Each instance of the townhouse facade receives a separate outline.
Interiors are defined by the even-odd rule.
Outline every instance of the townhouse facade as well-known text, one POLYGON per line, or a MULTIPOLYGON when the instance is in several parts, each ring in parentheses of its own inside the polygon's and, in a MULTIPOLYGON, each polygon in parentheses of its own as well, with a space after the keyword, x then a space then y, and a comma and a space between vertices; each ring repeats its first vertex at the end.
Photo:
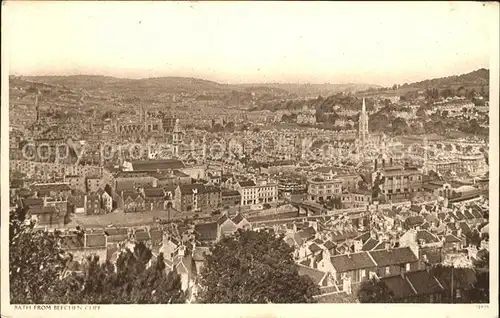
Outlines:
POLYGON ((240 193, 241 197, 241 205, 244 206, 275 202, 278 200, 278 189, 277 184, 268 182, 266 181, 256 182, 252 180, 246 181, 239 181, 236 185, 236 190, 240 193))

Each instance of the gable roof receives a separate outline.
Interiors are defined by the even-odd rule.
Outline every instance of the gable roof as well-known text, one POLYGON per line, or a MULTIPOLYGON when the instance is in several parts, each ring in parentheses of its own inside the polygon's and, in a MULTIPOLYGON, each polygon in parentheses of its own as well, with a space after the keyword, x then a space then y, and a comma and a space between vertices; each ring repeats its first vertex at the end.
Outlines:
POLYGON ((332 234, 331 240, 335 242, 343 241, 354 238, 359 235, 357 230, 343 230, 341 231, 333 231, 332 234))
POLYGON ((197 239, 197 240, 201 241, 208 240, 215 240, 217 239, 218 231, 219 226, 217 222, 214 222, 210 223, 204 223, 196 224, 195 227, 195 235, 197 239))
POLYGON ((457 224, 459 228, 460 229, 461 229, 463 234, 467 234, 472 232, 472 230, 468 224, 464 221, 458 223, 457 224))
POLYGON ((422 216, 418 215, 416 216, 411 216, 407 218, 406 217, 405 224, 407 224, 409 226, 415 226, 423 224, 425 220, 424 219, 422 216))
POLYGON ((358 269, 362 269, 367 268, 376 267, 376 265, 373 261, 371 257, 365 252, 361 252, 359 253, 347 254, 337 255, 330 257, 330 261, 337 272, 344 272, 358 269))
POLYGON ((370 237, 370 232, 368 231, 365 232, 356 237, 355 236, 355 240, 360 240, 364 243, 362 244, 366 243, 366 241, 370 239, 371 235, 370 237))
POLYGON ((308 227, 298 232, 297 233, 298 236, 303 240, 308 240, 314 237, 316 233, 316 232, 313 227, 308 227))
POLYGON ((474 205, 471 209, 471 212, 474 217, 479 219, 484 218, 484 214, 482 209, 479 207, 474 205))
POLYGON ((411 297, 415 295, 415 291, 413 289, 404 278, 400 275, 395 275, 391 276, 383 277, 380 281, 384 283, 393 294, 394 294, 395 298, 404 298, 411 297))
POLYGON ((416 235, 417 241, 422 240, 426 241, 424 242, 427 243, 435 243, 440 242, 439 238, 435 235, 426 230, 419 230, 421 231, 417 231, 416 235))
POLYGON ((409 272, 405 273, 406 280, 411 284, 414 290, 417 295, 433 293, 440 292, 444 290, 443 285, 438 280, 435 276, 431 275, 427 270, 422 270, 418 271, 409 272))
POLYGON ((239 181, 238 184, 242 187, 251 187, 256 186, 255 182, 252 180, 248 180, 244 181, 239 181))
POLYGON ((465 219, 465 217, 462 212, 457 210, 457 212, 456 210, 454 214, 451 215, 457 220, 460 221, 465 219))
POLYGON ((307 276, 311 278, 311 279, 315 285, 319 285, 327 274, 326 272, 323 272, 305 265, 299 264, 298 263, 297 267, 299 275, 303 276, 307 276))
POLYGON ((321 239, 317 238, 319 239, 315 239, 314 242, 315 243, 319 245, 322 245, 324 243, 321 239))
POLYGON ((236 224, 238 224, 244 220, 245 219, 241 213, 237 213, 235 217, 233 217, 232 221, 236 224))
POLYGON ((326 248, 329 250, 334 249, 337 245, 331 241, 329 240, 327 241, 323 244, 325 247, 326 248))
POLYGON ((400 248, 387 249, 376 250, 368 252, 378 266, 385 266, 402 264, 407 263, 417 262, 418 260, 417 256, 415 255, 409 247, 402 247, 400 248))
POLYGON ((363 243, 362 250, 364 251, 368 251, 373 250, 378 244, 379 246, 380 241, 372 238, 370 237, 365 243, 364 245, 363 243))
POLYGON ((218 221, 216 221, 219 226, 226 222, 227 220, 231 220, 226 216, 228 215, 224 214, 220 216, 217 220, 218 221))
POLYGON ((315 243, 313 243, 309 245, 308 249, 312 252, 314 253, 323 250, 315 243))

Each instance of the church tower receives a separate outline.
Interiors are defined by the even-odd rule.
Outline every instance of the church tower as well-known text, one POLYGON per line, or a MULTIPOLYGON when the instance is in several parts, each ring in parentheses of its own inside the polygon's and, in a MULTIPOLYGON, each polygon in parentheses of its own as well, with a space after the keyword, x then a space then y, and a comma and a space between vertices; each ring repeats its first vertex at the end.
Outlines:
POLYGON ((366 112, 366 109, 365 98, 363 98, 362 105, 362 109, 359 118, 359 125, 358 138, 361 145, 363 148, 368 142, 369 137, 368 122, 368 116, 366 112))
POLYGON ((172 139, 173 137, 174 154, 177 156, 179 153, 179 147, 183 140, 183 134, 180 128, 179 122, 179 118, 175 120, 175 126, 174 124, 172 139))

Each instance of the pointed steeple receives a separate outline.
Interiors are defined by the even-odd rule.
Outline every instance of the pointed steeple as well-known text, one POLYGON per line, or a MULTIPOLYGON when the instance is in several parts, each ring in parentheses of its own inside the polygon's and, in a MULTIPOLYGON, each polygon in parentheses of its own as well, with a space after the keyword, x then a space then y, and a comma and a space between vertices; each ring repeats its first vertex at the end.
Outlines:
POLYGON ((363 98, 362 103, 362 112, 365 113, 366 111, 365 98, 363 98))

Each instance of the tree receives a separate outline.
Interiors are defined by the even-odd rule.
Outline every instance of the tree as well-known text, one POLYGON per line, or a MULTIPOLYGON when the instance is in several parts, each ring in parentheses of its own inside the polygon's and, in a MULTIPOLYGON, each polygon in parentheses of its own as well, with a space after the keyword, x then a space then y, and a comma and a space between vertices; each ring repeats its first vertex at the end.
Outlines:
POLYGON ((476 281, 473 288, 467 292, 467 297, 471 303, 489 303, 489 292, 490 288, 489 281, 489 252, 486 250, 479 250, 477 259, 473 263, 476 273, 476 281))
POLYGON ((426 115, 425 108, 422 106, 420 106, 416 112, 416 115, 419 117, 427 117, 426 115))
POLYGON ((472 90, 466 90, 466 98, 471 99, 471 101, 474 97, 476 93, 475 89, 470 89, 472 90))
POLYGON ((473 230, 473 231, 466 233, 466 244, 469 245, 473 245, 477 247, 479 247, 481 242, 481 240, 479 232, 477 230, 473 230))
POLYGON ((292 249, 284 241, 282 236, 277 236, 272 230, 250 231, 239 230, 235 235, 224 238, 211 249, 211 254, 206 257, 206 263, 202 270, 200 280, 201 289, 200 296, 201 303, 305 303, 314 302, 313 295, 319 291, 309 277, 299 275, 297 267, 292 256, 292 249))
POLYGON ((362 303, 390 303, 394 302, 394 295, 387 286, 386 284, 379 280, 373 279, 368 281, 362 282, 360 286, 357 294, 358 300, 362 303))
POLYGON ((452 88, 446 88, 444 89, 440 92, 439 93, 440 96, 446 99, 446 98, 450 97, 455 96, 455 93, 452 88))
POLYGON ((380 131, 387 131, 387 126, 390 121, 389 120, 388 116, 384 115, 379 112, 374 114, 369 117, 370 127, 374 129, 376 129, 380 131))
POLYGON ((181 288, 180 276, 174 271, 166 273, 163 254, 159 254, 157 258, 148 266, 152 256, 151 252, 143 243, 137 243, 132 250, 128 249, 121 253, 116 262, 116 267, 108 262, 101 264, 96 256, 87 258, 86 262, 82 265, 84 269, 83 274, 72 274, 57 282, 54 290, 50 295, 49 303, 96 304, 154 304, 185 303, 185 295, 181 288))
POLYGON ((392 122, 392 130, 394 133, 399 135, 407 133, 409 129, 408 130, 409 127, 405 119, 404 118, 396 117, 392 122))
POLYGON ((60 273, 64 265, 64 261, 60 255, 60 250, 58 246, 58 232, 51 233, 43 231, 35 230, 33 223, 25 223, 25 210, 19 210, 10 214, 9 231, 9 268, 10 290, 11 303, 16 304, 21 304, 43 303, 46 299, 46 291, 50 289, 52 284, 59 279, 60 273))
POLYGON ((10 227, 9 270, 11 303, 16 304, 66 303, 77 304, 103 304, 168 303, 185 303, 185 295, 181 288, 180 276, 173 272, 166 272, 162 253, 151 263, 152 252, 143 244, 136 244, 133 251, 127 250, 120 255, 115 266, 109 262, 101 263, 96 255, 90 256, 81 264, 73 260, 73 256, 69 253, 65 253, 60 247, 60 234, 56 231, 52 233, 35 229, 33 224, 23 222, 25 211, 20 210, 10 215, 10 227))

